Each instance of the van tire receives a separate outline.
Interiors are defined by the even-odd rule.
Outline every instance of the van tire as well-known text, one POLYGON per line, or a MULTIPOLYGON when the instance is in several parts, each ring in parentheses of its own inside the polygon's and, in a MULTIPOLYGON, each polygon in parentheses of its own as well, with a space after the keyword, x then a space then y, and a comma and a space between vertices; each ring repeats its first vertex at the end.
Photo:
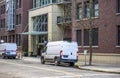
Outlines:
POLYGON ((56 57, 54 60, 54 65, 57 66, 60 64, 60 63, 56 57))
POLYGON ((45 64, 44 57, 41 57, 41 64, 45 64))
POLYGON ((76 64, 74 62, 70 62, 69 65, 70 66, 74 66, 76 64))
POLYGON ((13 57, 13 59, 16 59, 16 57, 13 57))

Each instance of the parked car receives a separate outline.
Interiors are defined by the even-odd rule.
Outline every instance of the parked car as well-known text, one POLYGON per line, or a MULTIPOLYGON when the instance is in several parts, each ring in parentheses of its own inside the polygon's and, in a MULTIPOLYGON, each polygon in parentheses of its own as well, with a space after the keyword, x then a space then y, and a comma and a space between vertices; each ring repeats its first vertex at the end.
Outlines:
POLYGON ((3 43, 1 44, 0 45, 0 56, 2 56, 2 58, 14 58, 15 60, 17 53, 16 54, 17 47, 16 43, 3 43))
POLYGON ((58 65, 63 62, 64 63, 69 63, 70 66, 74 66, 75 62, 79 61, 78 60, 78 47, 77 42, 71 41, 72 42, 66 41, 56 41, 54 42, 48 42, 48 44, 47 44, 45 49, 42 54, 41 59, 41 63, 44 64, 46 62, 54 62, 56 66, 57 65, 58 65))

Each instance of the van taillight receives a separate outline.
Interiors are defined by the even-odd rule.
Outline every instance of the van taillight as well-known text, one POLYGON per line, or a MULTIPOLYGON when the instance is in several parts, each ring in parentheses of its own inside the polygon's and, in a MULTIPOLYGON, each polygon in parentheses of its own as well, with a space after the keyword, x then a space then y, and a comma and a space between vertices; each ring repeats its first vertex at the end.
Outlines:
POLYGON ((60 54, 60 60, 62 57, 62 53, 63 51, 61 49, 60 54))

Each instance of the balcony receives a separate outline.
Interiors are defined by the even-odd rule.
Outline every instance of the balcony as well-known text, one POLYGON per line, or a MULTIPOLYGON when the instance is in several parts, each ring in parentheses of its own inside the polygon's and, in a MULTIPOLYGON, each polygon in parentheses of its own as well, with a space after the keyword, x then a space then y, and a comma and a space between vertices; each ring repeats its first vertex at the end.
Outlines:
POLYGON ((58 16, 57 19, 57 24, 59 25, 69 23, 71 23, 71 17, 58 16))
POLYGON ((57 4, 64 4, 71 3, 71 0, 57 0, 57 4))

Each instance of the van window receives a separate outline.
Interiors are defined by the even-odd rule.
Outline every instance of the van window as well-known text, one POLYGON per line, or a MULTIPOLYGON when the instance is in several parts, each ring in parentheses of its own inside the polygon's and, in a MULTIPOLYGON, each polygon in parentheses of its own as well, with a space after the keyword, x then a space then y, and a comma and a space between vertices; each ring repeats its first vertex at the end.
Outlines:
POLYGON ((47 48, 46 46, 42 51, 43 53, 46 52, 47 48))

